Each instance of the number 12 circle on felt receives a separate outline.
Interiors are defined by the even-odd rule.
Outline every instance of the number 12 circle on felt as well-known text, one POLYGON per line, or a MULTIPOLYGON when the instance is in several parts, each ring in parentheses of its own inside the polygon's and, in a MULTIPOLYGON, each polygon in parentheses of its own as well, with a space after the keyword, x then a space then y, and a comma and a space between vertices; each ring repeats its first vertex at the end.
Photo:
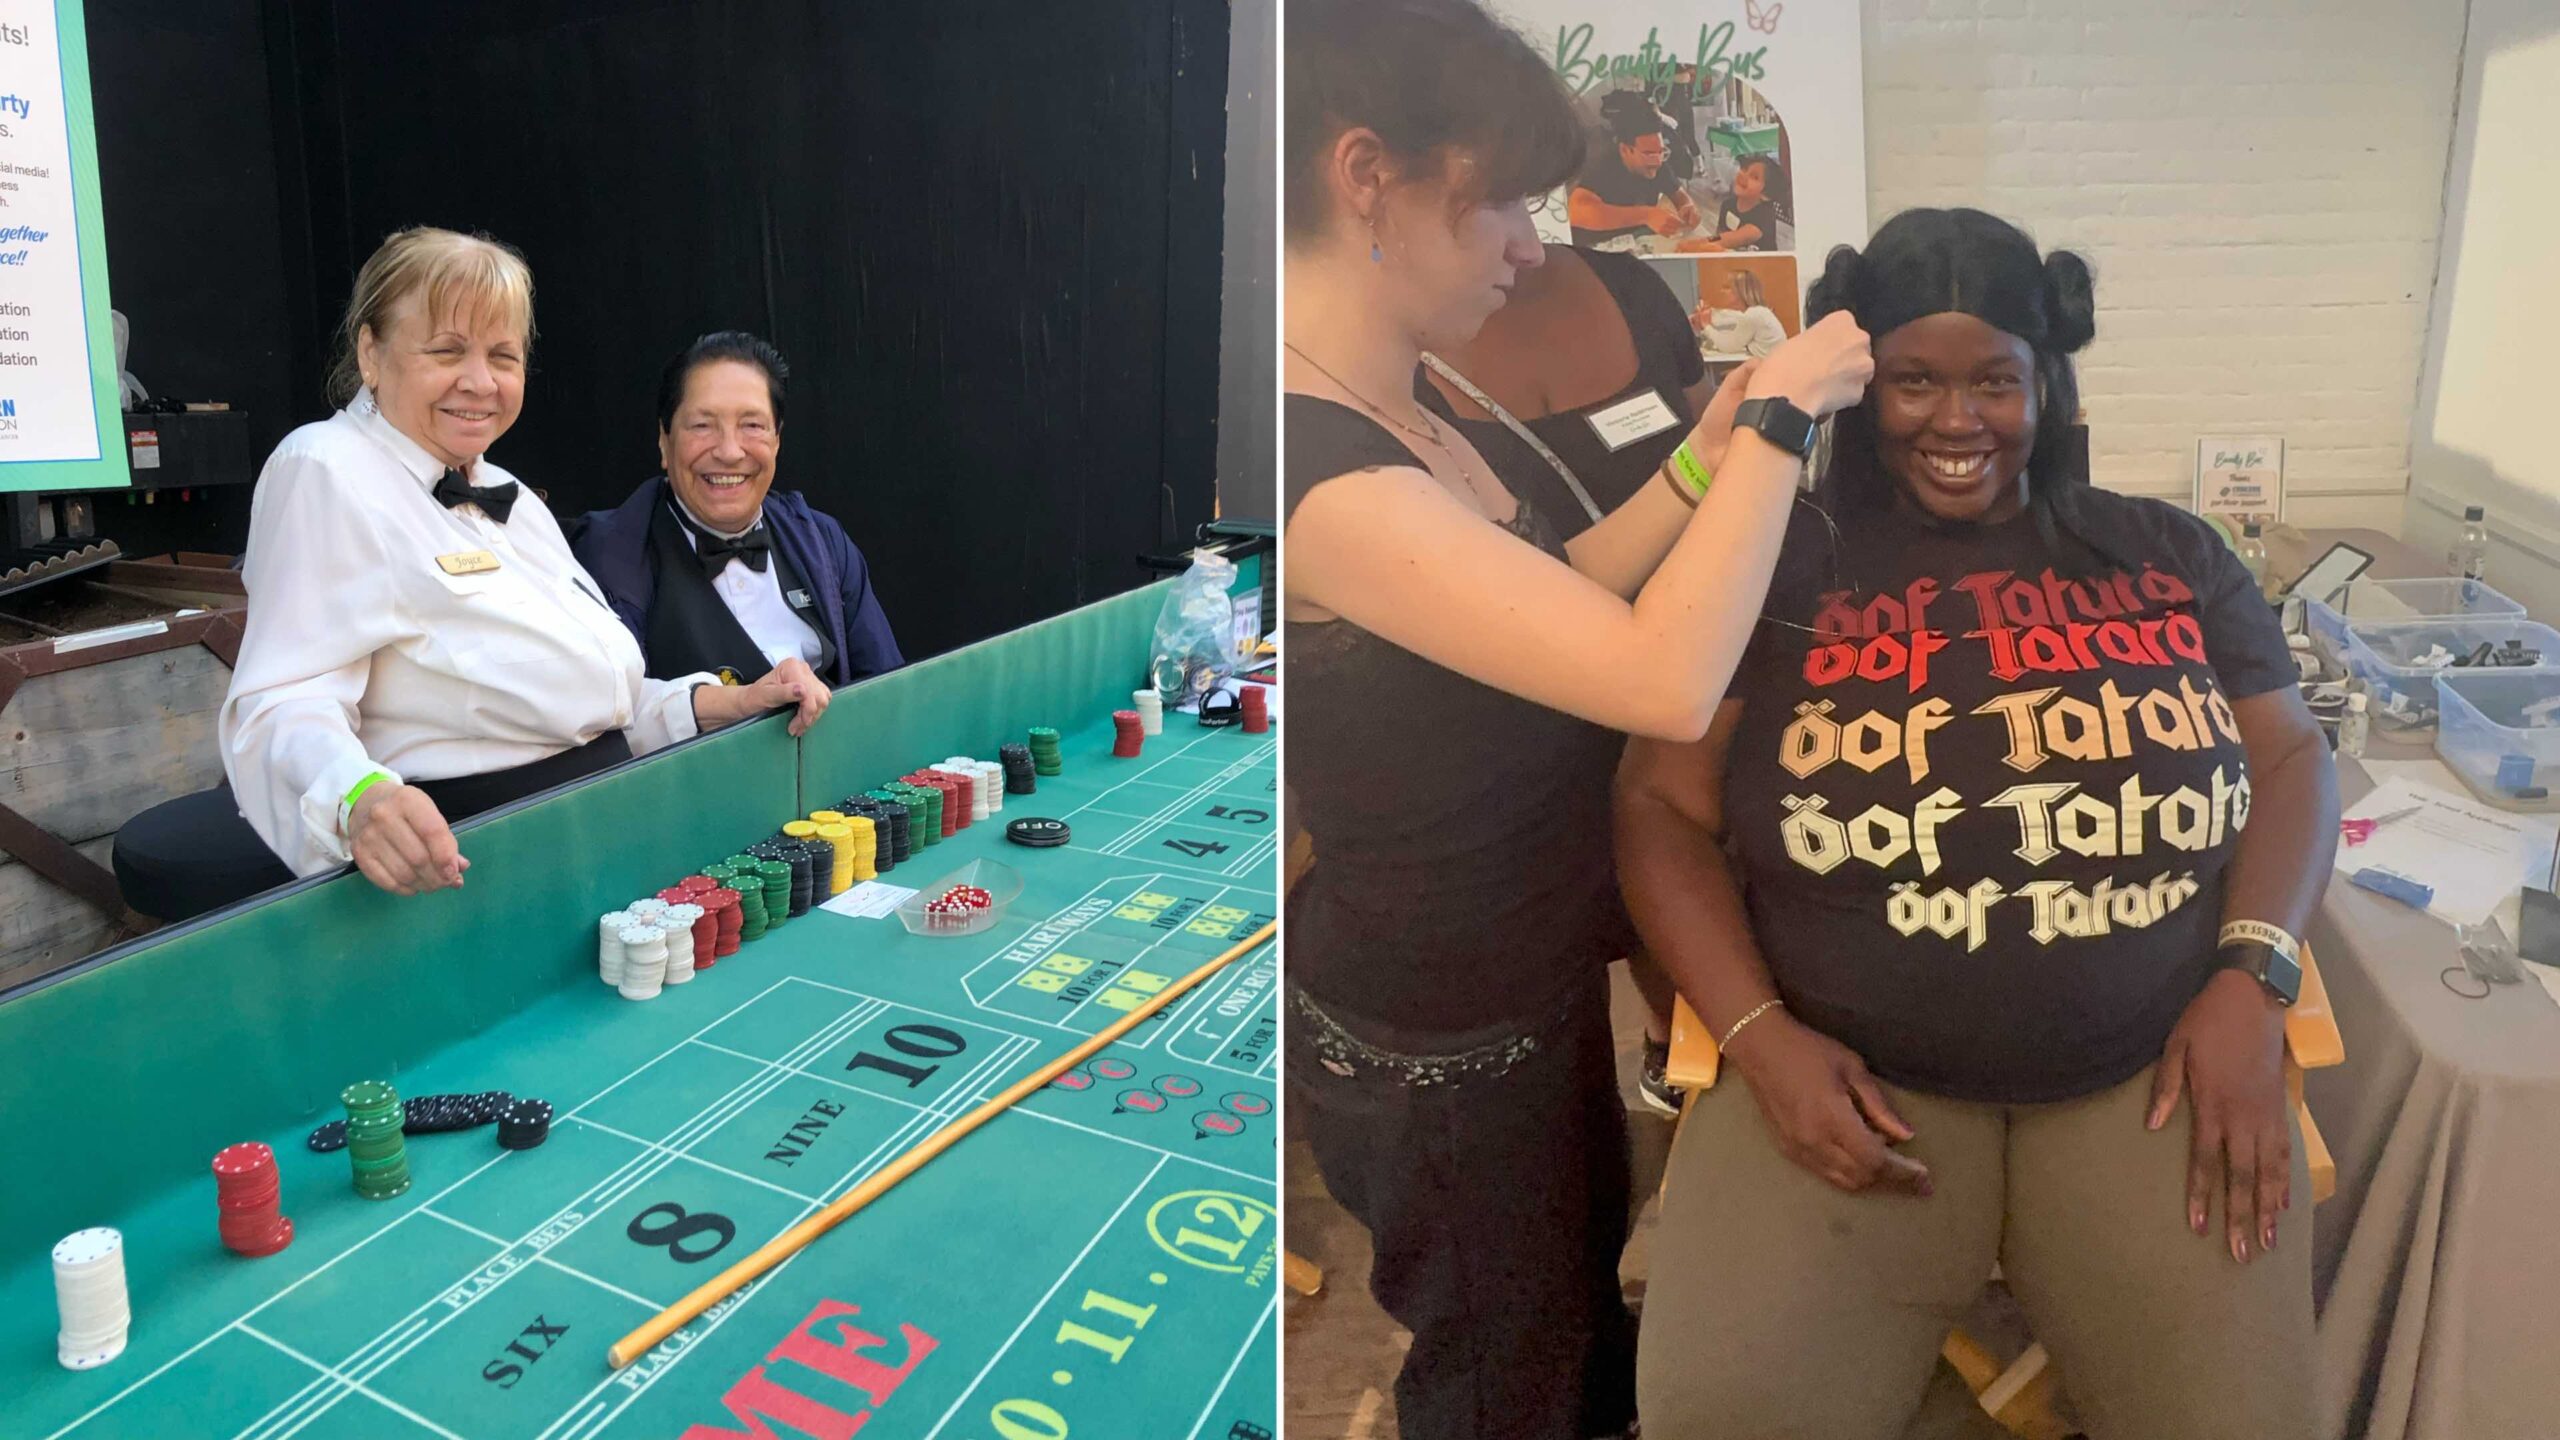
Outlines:
POLYGON ((1160 1248, 1191 1265, 1216 1272, 1241 1274, 1253 1267, 1244 1257, 1249 1242, 1276 1216, 1271 1206, 1252 1198, 1226 1192, 1195 1190, 1166 1195, 1150 1208, 1147 1218, 1148 1232, 1160 1248))

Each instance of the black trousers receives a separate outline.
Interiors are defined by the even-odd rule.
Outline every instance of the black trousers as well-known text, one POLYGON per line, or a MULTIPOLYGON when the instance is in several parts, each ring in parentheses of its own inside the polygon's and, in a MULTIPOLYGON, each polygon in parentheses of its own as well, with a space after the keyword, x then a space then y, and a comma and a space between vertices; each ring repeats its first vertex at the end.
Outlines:
MULTIPOLYGON (((1625 1111, 1617 1090, 1604 973, 1595 970, 1588 987, 1507 1069, 1440 1071, 1434 1083, 1412 1084, 1410 1067, 1345 1053, 1301 1013, 1291 1013, 1286 1068, 1293 1101, 1332 1195, 1369 1230, 1374 1246, 1371 1293, 1414 1338, 1395 1386, 1400 1432, 1408 1440, 1570 1440, 1622 1433, 1634 1415, 1634 1327, 1618 1288, 1618 1264, 1626 1239, 1630 1163, 1625 1111)), ((1343 1028, 1365 1043, 1408 1056, 1453 1054, 1483 1046, 1495 1037, 1389 1035, 1334 1011, 1343 1028)))
MULTIPOLYGON (((112 862, 125 903, 141 914, 172 923, 210 913, 296 879, 242 815, 228 783, 158 805, 133 817, 117 832, 112 862)), ((433 800, 449 824, 601 770, 631 757, 628 741, 621 731, 610 731, 584 745, 524 765, 486 774, 411 782, 433 800)))

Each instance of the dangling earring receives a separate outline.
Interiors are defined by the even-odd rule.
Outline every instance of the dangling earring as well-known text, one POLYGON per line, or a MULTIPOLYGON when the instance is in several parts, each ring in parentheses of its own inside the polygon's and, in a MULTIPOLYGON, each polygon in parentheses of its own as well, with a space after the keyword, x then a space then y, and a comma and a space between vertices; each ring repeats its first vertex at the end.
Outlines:
POLYGON ((1364 217, 1371 238, 1370 259, 1373 264, 1382 264, 1383 255, 1377 232, 1376 218, 1372 215, 1364 217))

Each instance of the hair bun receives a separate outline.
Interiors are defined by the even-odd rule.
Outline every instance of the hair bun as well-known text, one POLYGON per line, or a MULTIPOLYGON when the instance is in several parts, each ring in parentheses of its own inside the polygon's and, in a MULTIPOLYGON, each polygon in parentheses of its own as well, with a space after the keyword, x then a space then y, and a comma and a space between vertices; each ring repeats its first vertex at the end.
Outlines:
POLYGON ((1835 312, 1855 310, 1857 283, 1862 270, 1863 258, 1857 248, 1844 244, 1834 247, 1829 253, 1822 273, 1808 290, 1804 324, 1808 326, 1835 312))
POLYGON ((2051 347, 2067 355, 2081 350, 2093 339, 2096 329, 2093 274, 2085 259, 2073 251, 2056 249, 2044 259, 2051 347))

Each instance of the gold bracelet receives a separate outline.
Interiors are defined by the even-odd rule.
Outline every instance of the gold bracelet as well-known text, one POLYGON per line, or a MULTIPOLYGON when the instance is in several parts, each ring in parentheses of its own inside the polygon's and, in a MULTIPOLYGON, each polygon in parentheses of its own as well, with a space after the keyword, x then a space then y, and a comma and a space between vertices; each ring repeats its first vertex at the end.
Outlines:
POLYGON ((1773 998, 1753 1008, 1728 1029, 1717 1043, 1719 1054, 1728 1051, 1731 1044, 1743 1029, 1766 1012, 1774 1008, 1784 1008, 1784 1000, 1773 998))

